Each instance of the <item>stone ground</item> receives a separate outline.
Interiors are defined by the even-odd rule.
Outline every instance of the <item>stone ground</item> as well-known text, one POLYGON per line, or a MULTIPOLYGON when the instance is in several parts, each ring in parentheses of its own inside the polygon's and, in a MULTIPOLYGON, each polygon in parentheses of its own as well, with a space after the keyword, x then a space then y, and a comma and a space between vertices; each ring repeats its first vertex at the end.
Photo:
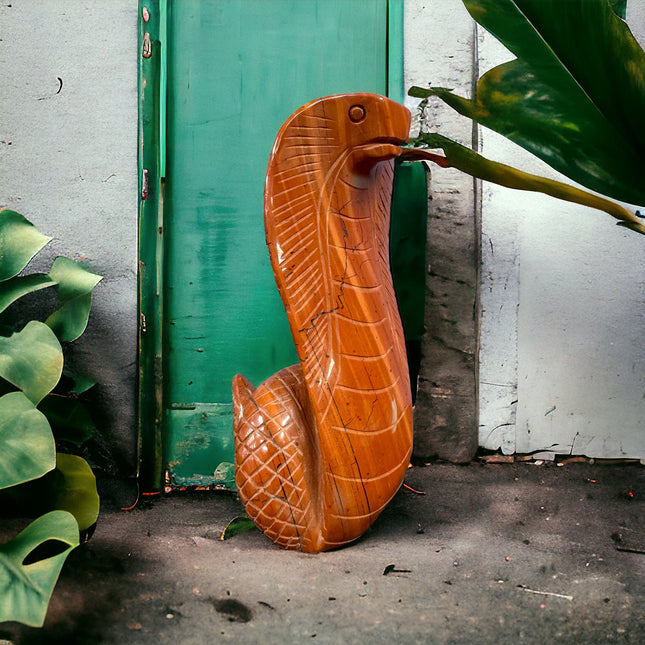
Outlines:
MULTIPOLYGON (((233 494, 206 492, 176 493, 147 500, 130 512, 105 506, 92 540, 71 554, 56 587, 44 629, 32 629, 13 623, 0 624, 0 643, 19 645, 106 643, 196 645, 208 643, 291 643, 368 644, 419 643, 462 644, 573 643, 645 643, 645 467, 638 465, 525 463, 471 465, 436 464, 409 469, 406 482, 425 495, 402 489, 363 539, 342 550, 316 555, 284 552, 255 530, 221 541, 222 528, 244 509, 233 494)), ((2 541, 17 528, 13 519, 0 532, 2 541)))

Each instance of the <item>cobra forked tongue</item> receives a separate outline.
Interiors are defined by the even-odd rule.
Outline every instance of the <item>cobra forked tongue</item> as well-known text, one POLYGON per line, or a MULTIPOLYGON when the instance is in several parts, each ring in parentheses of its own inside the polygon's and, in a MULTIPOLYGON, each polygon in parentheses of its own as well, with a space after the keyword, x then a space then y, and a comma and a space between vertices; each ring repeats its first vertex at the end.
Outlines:
POLYGON ((448 168, 452 166, 447 157, 429 150, 420 148, 410 148, 403 142, 400 144, 380 141, 376 141, 358 147, 364 157, 378 160, 382 160, 390 158, 399 158, 405 161, 431 161, 442 167, 448 168))
POLYGON ((450 167, 450 164, 448 160, 445 156, 432 152, 426 149, 416 148, 402 148, 402 152, 400 156, 401 159, 407 161, 419 161, 426 160, 431 161, 442 167, 450 167))

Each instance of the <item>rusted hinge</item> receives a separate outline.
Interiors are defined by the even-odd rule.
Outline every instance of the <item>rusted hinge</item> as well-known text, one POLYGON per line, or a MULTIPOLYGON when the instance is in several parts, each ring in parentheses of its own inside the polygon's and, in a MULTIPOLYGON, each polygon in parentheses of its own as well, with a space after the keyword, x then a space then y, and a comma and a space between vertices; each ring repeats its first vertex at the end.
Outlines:
POLYGON ((152 55, 152 45, 151 38, 149 32, 145 32, 143 41, 142 56, 144 58, 150 58, 152 55))

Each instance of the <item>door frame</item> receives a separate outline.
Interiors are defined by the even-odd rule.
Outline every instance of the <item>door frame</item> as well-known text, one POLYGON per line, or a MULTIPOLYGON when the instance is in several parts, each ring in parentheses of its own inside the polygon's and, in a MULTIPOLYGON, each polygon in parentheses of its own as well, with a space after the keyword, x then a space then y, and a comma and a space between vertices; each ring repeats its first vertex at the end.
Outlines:
MULTIPOLYGON (((170 0, 139 0, 139 221, 139 385, 138 389, 139 477, 143 491, 160 491, 164 486, 164 414, 163 331, 164 309, 164 187, 166 172, 166 128, 168 13, 170 0)), ((404 0, 387 0, 386 84, 388 96, 399 103, 404 101, 403 58, 403 36, 404 0)))

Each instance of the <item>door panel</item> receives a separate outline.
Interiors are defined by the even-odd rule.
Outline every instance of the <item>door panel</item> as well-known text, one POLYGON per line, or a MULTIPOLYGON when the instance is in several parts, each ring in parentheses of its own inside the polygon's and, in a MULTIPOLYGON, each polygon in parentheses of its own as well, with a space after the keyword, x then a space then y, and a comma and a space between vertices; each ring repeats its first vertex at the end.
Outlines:
POLYGON ((232 471, 224 466, 233 461, 231 410, 231 380, 235 373, 242 372, 256 385, 274 372, 297 361, 283 307, 276 290, 264 240, 263 191, 265 168, 275 135, 288 116, 306 102, 329 94, 364 91, 387 94, 388 1, 382 0, 177 0, 169 4, 168 31, 166 190, 164 196, 165 280, 164 324, 164 409, 165 462, 173 485, 231 483, 232 471))

